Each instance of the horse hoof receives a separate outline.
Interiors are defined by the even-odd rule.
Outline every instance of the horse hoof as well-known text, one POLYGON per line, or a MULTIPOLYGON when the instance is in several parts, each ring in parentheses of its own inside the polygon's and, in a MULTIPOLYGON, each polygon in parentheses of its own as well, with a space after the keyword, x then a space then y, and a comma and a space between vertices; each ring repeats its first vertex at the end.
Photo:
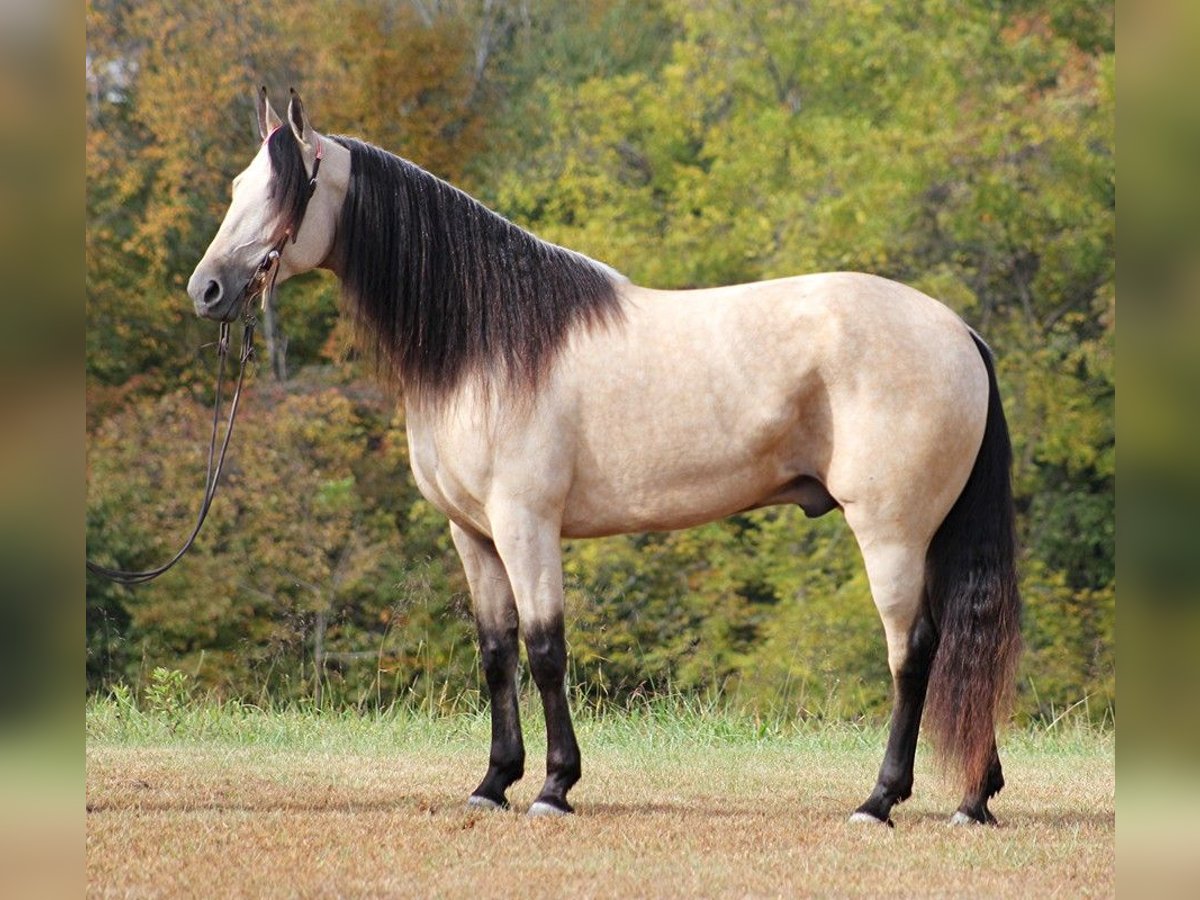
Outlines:
POLYGON ((950 822, 950 826, 977 826, 986 824, 966 813, 961 810, 957 810, 951 817, 950 822))
POLYGON ((471 795, 467 801, 467 805, 469 809, 492 810, 505 810, 509 808, 507 803, 500 803, 490 798, 479 795, 471 795))
POLYGON ((539 800, 534 802, 530 807, 528 811, 528 816, 532 818, 549 817, 561 817, 571 815, 572 811, 568 809, 562 809, 548 802, 539 800))
POLYGON ((860 823, 874 825, 885 825, 890 828, 894 828, 894 823, 890 818, 882 820, 871 814, 863 811, 855 811, 849 818, 849 823, 860 823))

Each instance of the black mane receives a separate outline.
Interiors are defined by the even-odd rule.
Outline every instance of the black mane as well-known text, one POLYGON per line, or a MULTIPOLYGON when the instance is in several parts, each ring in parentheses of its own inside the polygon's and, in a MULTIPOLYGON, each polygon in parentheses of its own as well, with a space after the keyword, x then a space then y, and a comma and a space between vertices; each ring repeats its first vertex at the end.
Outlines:
MULTIPOLYGON (((381 374, 398 380, 406 391, 429 397, 445 396, 470 375, 530 395, 575 327, 604 324, 619 320, 622 314, 615 273, 589 258, 541 240, 493 212, 463 192, 405 160, 356 139, 339 136, 332 139, 351 151, 351 176, 328 265, 342 280, 344 306, 353 318, 360 346, 373 356, 381 374)), ((295 224, 299 192, 306 190, 307 178, 295 140, 281 141, 294 149, 276 154, 276 133, 268 144, 277 187, 272 196, 281 219, 295 224)))

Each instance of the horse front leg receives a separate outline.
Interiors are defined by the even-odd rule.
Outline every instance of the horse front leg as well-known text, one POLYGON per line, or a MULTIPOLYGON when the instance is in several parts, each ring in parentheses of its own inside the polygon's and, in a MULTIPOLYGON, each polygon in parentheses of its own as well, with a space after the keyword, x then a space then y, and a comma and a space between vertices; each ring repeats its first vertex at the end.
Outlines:
POLYGON ((533 623, 523 629, 531 672, 542 699, 547 729, 547 749, 546 780, 542 789, 529 811, 530 815, 559 815, 574 812, 566 797, 567 792, 581 778, 581 756, 573 728, 566 689, 566 652, 563 620, 561 614, 546 621, 533 623))
POLYGON ((541 695, 547 730, 546 781, 529 811, 530 816, 570 814, 574 811, 567 799, 566 794, 581 777, 581 758, 571 719, 566 687, 567 662, 563 615, 563 587, 560 538, 557 525, 520 517, 501 523, 493 522, 497 548, 509 574, 517 605, 531 673, 541 695))
POLYGON ((471 592, 483 669, 490 699, 491 723, 491 747, 487 774, 468 800, 470 806, 493 809, 509 807, 505 791, 524 774, 525 753, 520 723, 516 672, 518 660, 518 620, 516 604, 507 574, 491 540, 471 533, 452 523, 451 534, 464 566, 471 592))

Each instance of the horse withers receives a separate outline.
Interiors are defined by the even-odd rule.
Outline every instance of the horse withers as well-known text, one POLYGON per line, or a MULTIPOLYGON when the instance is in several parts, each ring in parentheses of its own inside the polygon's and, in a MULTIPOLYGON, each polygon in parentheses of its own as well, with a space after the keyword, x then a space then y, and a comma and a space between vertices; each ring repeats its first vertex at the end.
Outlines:
POLYGON ((941 751, 961 776, 964 794, 954 822, 995 822, 987 803, 1004 785, 994 732, 1012 689, 1020 646, 1009 437, 989 350, 961 319, 942 304, 905 285, 861 273, 827 273, 695 291, 658 291, 635 285, 608 266, 533 236, 410 162, 354 138, 317 134, 294 91, 282 123, 263 92, 258 101, 261 148, 235 181, 230 209, 187 286, 199 315, 225 321, 238 315, 266 255, 278 249, 278 280, 321 266, 336 274, 360 344, 403 398, 413 474, 423 495, 447 516, 470 586, 492 716, 490 767, 468 802, 480 807, 507 807, 506 790, 524 774, 525 755, 518 709, 518 638, 524 638, 530 671, 543 700, 548 737, 545 783, 529 813, 569 814, 568 792, 581 776, 581 762, 567 701, 561 539, 688 527, 758 507, 794 503, 813 516, 840 509, 857 539, 885 634, 895 697, 889 739, 875 788, 851 820, 890 823, 891 808, 911 795, 916 744, 923 713, 941 751))

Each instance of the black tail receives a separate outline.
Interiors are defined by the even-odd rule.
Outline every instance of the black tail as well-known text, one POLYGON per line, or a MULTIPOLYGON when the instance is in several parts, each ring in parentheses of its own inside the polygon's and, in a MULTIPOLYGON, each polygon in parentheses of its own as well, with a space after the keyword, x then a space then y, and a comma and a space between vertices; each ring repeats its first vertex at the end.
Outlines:
POLYGON ((1007 424, 1001 404, 992 357, 985 343, 972 334, 987 369, 989 385, 987 420, 982 444, 966 485, 931 542, 926 561, 927 602, 941 639, 932 665, 924 716, 942 760, 962 772, 965 791, 977 790, 984 782, 992 755, 997 720, 1006 713, 1011 702, 1021 648, 1020 623, 1021 604, 1016 573, 1016 541, 1010 469, 1013 456, 1007 424))

